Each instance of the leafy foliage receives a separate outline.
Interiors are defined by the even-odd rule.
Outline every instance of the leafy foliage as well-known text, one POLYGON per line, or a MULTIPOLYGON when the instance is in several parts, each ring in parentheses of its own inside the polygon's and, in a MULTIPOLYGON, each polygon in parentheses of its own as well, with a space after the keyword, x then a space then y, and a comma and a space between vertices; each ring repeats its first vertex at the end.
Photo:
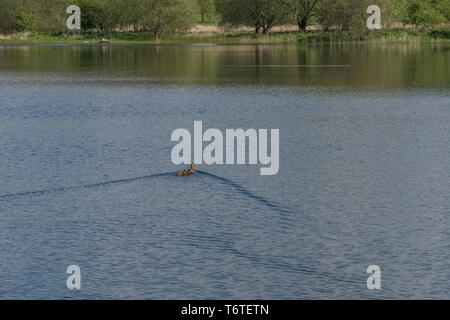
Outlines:
MULTIPOLYGON (((253 27, 256 33, 267 34, 274 26, 282 24, 297 24, 300 32, 305 32, 309 24, 320 24, 324 30, 335 29, 350 35, 354 39, 364 39, 371 33, 366 26, 367 17, 366 8, 375 1, 367 0, 0 0, 0 33, 8 33, 28 31, 42 32, 79 33, 68 31, 64 24, 67 18, 66 8, 74 3, 81 8, 81 21, 82 33, 98 32, 111 34, 118 31, 127 32, 135 31, 151 33, 157 39, 164 35, 175 34, 189 29, 198 16, 204 22, 205 18, 217 20, 220 15, 222 25, 253 27)), ((450 0, 378 0, 374 2, 381 7, 382 15, 382 23, 385 28, 391 28, 397 21, 430 31, 441 24, 448 24, 450 20, 450 0)))
POLYGON ((437 1, 431 0, 409 0, 405 5, 406 11, 406 15, 404 19, 404 22, 428 29, 441 23, 448 21, 449 0, 441 0, 437 1), (440 8, 444 9, 444 12, 441 12, 440 8), (445 13, 447 16, 446 18, 445 13))
POLYGON ((287 20, 289 16, 289 7, 287 2, 283 0, 216 0, 216 6, 218 11, 222 16, 222 23, 236 26, 243 25, 250 25, 255 27, 255 32, 259 33, 261 30, 264 35, 274 26, 287 20))
POLYGON ((208 17, 210 18, 215 12, 215 8, 214 1, 212 0, 197 0, 198 8, 198 12, 200 13, 201 17, 201 23, 203 23, 205 22, 205 18, 208 17))

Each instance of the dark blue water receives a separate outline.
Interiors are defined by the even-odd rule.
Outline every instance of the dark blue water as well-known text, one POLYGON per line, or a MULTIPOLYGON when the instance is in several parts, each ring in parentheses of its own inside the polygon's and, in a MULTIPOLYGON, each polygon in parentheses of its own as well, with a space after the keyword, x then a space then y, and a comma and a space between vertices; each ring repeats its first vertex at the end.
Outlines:
MULTIPOLYGON (((21 70, 14 66, 18 57, 28 53, 19 48, 15 55, 3 55, 0 65, 6 66, 0 77, 0 298, 40 299, 75 298, 199 299, 404 298, 448 298, 450 249, 449 186, 450 91, 440 85, 419 85, 406 77, 402 87, 390 90, 375 86, 355 87, 347 83, 337 87, 326 84, 312 86, 265 83, 267 74, 263 74, 259 85, 244 84, 231 73, 212 82, 209 74, 185 81, 163 68, 159 73, 143 76, 137 68, 124 75, 111 66, 104 70, 21 70), (275 176, 259 176, 259 166, 199 166, 200 173, 186 178, 175 177, 176 166, 171 163, 171 132, 179 127, 193 131, 194 120, 203 120, 203 128, 280 128, 280 173, 275 176), (66 288, 66 268, 73 263, 82 269, 82 290, 72 292, 66 288), (368 291, 366 268, 373 264, 381 266, 382 290, 368 291)), ((229 48, 228 59, 235 63, 236 48, 229 48)), ((322 75, 338 72, 324 69, 322 75)))

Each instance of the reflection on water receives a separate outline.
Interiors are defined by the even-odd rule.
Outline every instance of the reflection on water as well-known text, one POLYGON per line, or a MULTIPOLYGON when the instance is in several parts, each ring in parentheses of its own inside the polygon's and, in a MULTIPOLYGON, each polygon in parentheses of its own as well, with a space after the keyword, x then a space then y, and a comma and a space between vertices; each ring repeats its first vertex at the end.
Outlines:
POLYGON ((449 181, 450 100, 447 45, 368 44, 326 45, 304 46, 282 45, 259 46, 237 45, 213 46, 170 45, 122 47, 44 46, 0 46, 0 298, 132 298, 161 299, 211 298, 222 299, 377 298, 448 298, 450 246, 449 181), (280 173, 268 178, 259 175, 259 166, 199 166, 200 173, 182 180, 174 175, 178 168, 170 162, 171 132, 178 128, 192 129, 194 120, 202 120, 205 128, 280 128, 280 173), (80 265, 82 274, 82 290, 76 293, 65 288, 67 265, 80 265), (368 291, 366 267, 375 263, 382 269, 382 291, 368 291))
POLYGON ((420 44, 416 43, 371 43, 330 44, 278 45, 228 45, 206 46, 182 45, 112 46, 0 46, 0 71, 51 73, 56 73, 74 76, 80 73, 101 73, 115 78, 119 77, 125 80, 173 82, 204 84, 222 84, 231 83, 248 84, 322 86, 362 88, 369 87, 391 89, 414 87, 447 88, 450 81, 449 71, 450 65, 449 43, 420 44))

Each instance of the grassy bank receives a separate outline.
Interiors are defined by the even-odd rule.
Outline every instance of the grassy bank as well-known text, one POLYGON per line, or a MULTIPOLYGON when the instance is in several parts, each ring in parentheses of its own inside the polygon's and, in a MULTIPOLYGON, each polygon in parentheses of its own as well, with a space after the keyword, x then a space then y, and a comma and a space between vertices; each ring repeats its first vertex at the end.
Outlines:
MULTIPOLYGON (((219 32, 194 32, 161 37, 161 40, 156 40, 152 34, 145 32, 115 32, 110 34, 92 33, 78 34, 33 32, 13 34, 7 37, 0 38, 0 43, 68 43, 95 44, 106 38, 112 43, 124 44, 129 43, 206 43, 278 43, 301 42, 348 42, 355 41, 353 36, 350 32, 333 30, 334 31, 309 31, 305 33, 301 33, 294 31, 287 31, 271 32, 266 35, 257 35, 249 31, 219 32)), ((426 41, 450 41, 450 29, 445 29, 426 31, 407 29, 372 30, 363 40, 357 41, 378 41, 382 42, 391 41, 405 41, 409 42, 426 41)))

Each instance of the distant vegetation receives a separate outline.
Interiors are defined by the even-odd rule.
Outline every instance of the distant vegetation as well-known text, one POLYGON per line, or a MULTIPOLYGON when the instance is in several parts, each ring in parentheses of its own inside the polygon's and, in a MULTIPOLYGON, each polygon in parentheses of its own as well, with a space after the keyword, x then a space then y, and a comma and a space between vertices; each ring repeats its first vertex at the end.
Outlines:
MULTIPOLYGON (((367 15, 366 10, 369 5, 376 4, 381 7, 383 28, 388 29, 395 27, 400 23, 412 26, 414 30, 425 32, 435 38, 449 38, 450 0, 0 0, 0 34, 14 34, 27 32, 33 34, 64 35, 68 37, 76 35, 100 34, 110 36, 123 32, 125 37, 132 38, 129 33, 139 33, 154 39, 177 36, 191 28, 195 24, 208 23, 230 28, 244 26, 253 28, 255 34, 268 34, 276 25, 296 25, 300 34, 306 34, 309 25, 320 25, 323 30, 321 34, 328 36, 331 29, 334 33, 338 32, 348 38, 361 40, 367 38, 371 32, 366 26, 367 15), (71 31, 66 28, 66 7, 74 4, 80 6, 82 15, 81 31, 71 31)), ((308 35, 298 35, 299 39, 311 37, 308 35)))

